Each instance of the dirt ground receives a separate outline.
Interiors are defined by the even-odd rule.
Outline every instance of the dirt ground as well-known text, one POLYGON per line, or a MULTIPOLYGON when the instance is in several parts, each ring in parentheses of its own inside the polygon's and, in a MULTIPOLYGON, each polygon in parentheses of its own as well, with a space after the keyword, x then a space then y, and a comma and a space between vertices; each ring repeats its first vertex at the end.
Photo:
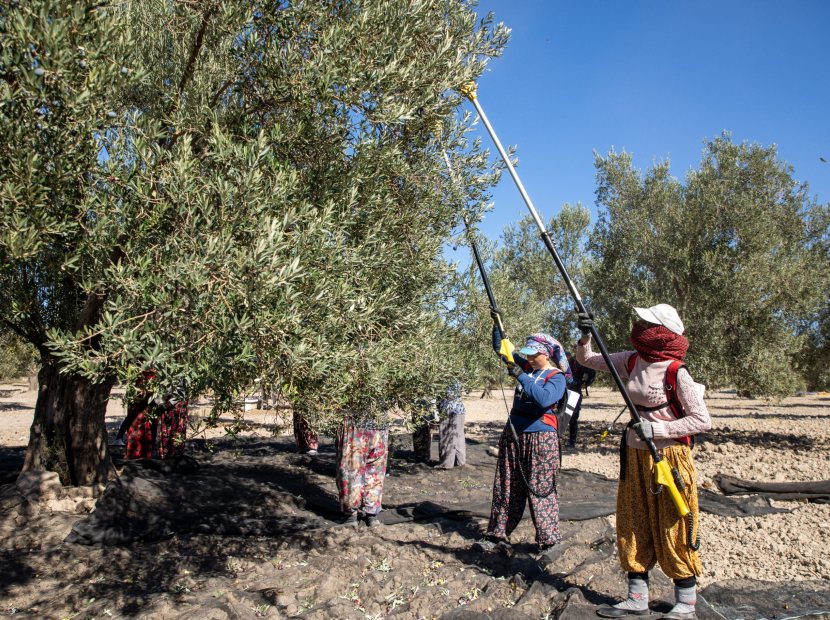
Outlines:
MULTIPOLYGON (((246 450, 239 450, 239 462, 253 471, 276 471, 272 486, 263 472, 257 489, 269 487, 256 511, 259 519, 270 513, 321 524, 279 536, 255 535, 244 529, 223 535, 193 529, 121 545, 97 547, 64 542, 68 533, 94 510, 101 489, 58 489, 21 501, 11 484, 0 488, 0 566, 0 615, 37 618, 365 618, 508 618, 593 617, 593 609, 624 592, 624 577, 614 559, 613 516, 563 524, 565 553, 549 566, 539 567, 526 552, 504 561, 474 553, 470 548, 486 520, 479 513, 459 520, 402 520, 377 529, 332 527, 326 504, 336 505, 331 439, 325 438, 318 459, 296 454, 286 433, 290 419, 283 410, 253 410, 245 414, 246 450), (282 487, 279 477, 299 476, 310 492, 282 487), (565 615, 559 600, 577 601, 565 615)), ((695 455, 700 487, 719 493, 713 476, 725 473, 751 481, 830 481, 830 394, 799 395, 777 403, 737 398, 731 390, 706 394, 714 428, 698 439, 695 455)), ((830 505, 797 501, 772 501, 787 512, 747 517, 723 517, 701 512, 702 591, 745 583, 793 587, 830 581, 830 505)), ((489 502, 495 460, 485 450, 496 444, 506 413, 505 399, 499 393, 481 400, 476 393, 466 398, 467 434, 473 457, 466 468, 425 473, 424 465, 411 463, 405 448, 393 450, 383 504, 391 510, 422 502, 450 505, 463 499, 467 504, 489 502)), ((619 427, 602 443, 598 437, 622 408, 622 399, 610 389, 595 388, 584 402, 577 450, 565 452, 563 467, 617 478, 619 427)), ((27 442, 36 394, 21 384, 0 385, 0 450, 9 459, 19 458, 27 442)), ((197 432, 191 444, 202 469, 229 467, 231 455, 221 455, 223 429, 197 432)), ((112 437, 124 414, 117 389, 106 414, 112 437)), ((518 549, 532 547, 533 527, 526 518, 511 540, 518 549)), ((250 507, 228 505, 223 512, 251 522, 250 507)), ((192 407, 192 422, 207 413, 206 402, 192 407)), ((756 615, 707 615, 699 610, 700 618, 765 617, 756 615)), ((672 600, 665 580, 658 591, 665 601, 672 600)), ((779 616, 784 617, 789 606, 782 602, 779 616)))

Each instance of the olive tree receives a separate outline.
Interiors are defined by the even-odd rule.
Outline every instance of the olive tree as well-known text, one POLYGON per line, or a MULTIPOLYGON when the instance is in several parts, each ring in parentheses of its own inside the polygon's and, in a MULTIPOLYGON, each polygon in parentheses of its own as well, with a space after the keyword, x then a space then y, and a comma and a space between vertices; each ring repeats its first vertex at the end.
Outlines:
POLYGON ((812 200, 806 185, 795 180, 792 168, 778 158, 776 147, 749 143, 735 144, 726 133, 706 144, 699 169, 688 172, 684 183, 670 176, 668 161, 642 173, 634 168, 629 154, 612 152, 596 159, 600 216, 591 237, 595 268, 590 275, 589 284, 600 327, 612 348, 626 347, 633 307, 663 302, 675 305, 684 321, 691 344, 689 362, 695 375, 712 387, 733 385, 742 393, 761 395, 785 395, 804 384, 804 376, 796 361, 805 341, 803 326, 819 320, 818 311, 826 305, 827 261, 819 240, 826 239, 827 207, 812 200))
MULTIPOLYGON (((457 0, 262 3, 251 0, 146 1, 113 3, 42 0, 28 3, 4 3, 0 11, 0 128, 7 144, 0 154, 0 316, 6 327, 37 347, 40 359, 40 390, 24 467, 56 470, 65 484, 99 483, 112 474, 103 421, 106 404, 115 381, 131 384, 143 369, 156 370, 155 391, 185 378, 192 394, 212 390, 219 408, 230 408, 242 390, 257 379, 281 389, 296 404, 337 416, 414 391, 411 369, 429 364, 441 331, 430 298, 442 286, 443 270, 437 269, 439 248, 455 224, 452 206, 441 201, 441 151, 457 147, 453 132, 434 136, 434 120, 448 122, 461 100, 450 89, 479 75, 488 57, 498 54, 506 39, 505 29, 477 18, 468 2, 457 0)), ((474 155, 459 152, 460 166, 474 155)), ((489 178, 470 181, 483 187, 489 178)))
POLYGON ((830 288, 830 269, 822 269, 826 266, 830 266, 830 208, 812 212, 807 223, 809 227, 808 238, 815 241, 812 250, 815 262, 811 269, 818 270, 819 274, 823 273, 825 297, 823 305, 815 315, 809 316, 800 324, 798 331, 803 337, 803 347, 796 359, 796 364, 804 378, 808 389, 815 390, 827 390, 830 386, 830 297, 827 292, 830 288))

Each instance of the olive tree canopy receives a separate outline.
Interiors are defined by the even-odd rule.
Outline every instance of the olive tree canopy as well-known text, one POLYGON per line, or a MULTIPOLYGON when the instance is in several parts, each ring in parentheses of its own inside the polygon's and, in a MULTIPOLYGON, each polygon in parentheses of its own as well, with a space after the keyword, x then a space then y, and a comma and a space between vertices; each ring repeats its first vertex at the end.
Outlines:
POLYGON ((143 369, 155 368, 159 392, 183 377, 194 394, 212 390, 219 406, 227 408, 256 378, 282 391, 296 404, 331 415, 406 399, 436 377, 435 354, 441 331, 433 299, 446 281, 438 253, 458 214, 441 198, 442 150, 452 150, 461 167, 481 172, 465 176, 465 184, 481 193, 492 178, 476 149, 464 148, 463 129, 452 116, 461 99, 451 89, 478 76, 488 58, 499 53, 508 33, 487 18, 481 22, 464 0, 274 2, 202 0, 101 3, 39 0, 0 7, 0 127, 5 143, 0 156, 0 319, 6 327, 35 345, 41 355, 40 390, 25 467, 57 470, 65 484, 103 481, 111 474, 103 418, 111 387, 117 381, 131 384, 143 369), (436 136, 436 120, 446 128, 436 136))
POLYGON ((828 278, 827 245, 828 205, 820 205, 809 195, 807 186, 793 179, 793 169, 779 159, 776 148, 747 143, 735 144, 727 133, 705 144, 700 168, 689 172, 684 183, 670 176, 668 161, 642 173, 634 168, 629 154, 612 152, 596 159, 600 216, 592 234, 590 249, 595 260, 587 285, 603 336, 607 335, 609 348, 627 347, 633 307, 666 302, 676 307, 684 321, 691 344, 688 361, 696 378, 713 387, 733 385, 742 393, 769 396, 791 394, 816 371, 800 364, 809 326, 821 322, 820 310, 826 309, 828 278))

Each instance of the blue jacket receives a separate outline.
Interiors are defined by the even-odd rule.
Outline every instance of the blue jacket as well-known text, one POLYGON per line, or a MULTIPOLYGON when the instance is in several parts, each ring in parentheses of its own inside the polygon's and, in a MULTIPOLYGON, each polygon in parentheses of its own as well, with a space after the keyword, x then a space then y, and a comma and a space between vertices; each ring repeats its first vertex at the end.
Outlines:
MULTIPOLYGON (((566 387, 566 379, 564 373, 555 369, 533 370, 528 361, 520 355, 514 352, 514 362, 526 372, 518 377, 510 418, 517 432, 552 432, 557 430, 553 424, 555 419, 557 405, 565 395, 566 387)), ((497 353, 500 348, 502 337, 500 330, 494 324, 493 333, 493 348, 497 353)))

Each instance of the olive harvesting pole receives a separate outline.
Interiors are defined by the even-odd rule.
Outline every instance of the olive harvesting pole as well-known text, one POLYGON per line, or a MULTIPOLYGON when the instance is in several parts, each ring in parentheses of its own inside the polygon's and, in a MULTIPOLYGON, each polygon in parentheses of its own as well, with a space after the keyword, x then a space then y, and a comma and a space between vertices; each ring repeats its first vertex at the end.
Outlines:
MULTIPOLYGON (((540 231, 541 239, 552 257, 576 305, 578 313, 591 317, 554 244, 541 218, 516 171, 508 154, 501 143, 478 100, 475 83, 469 83, 457 88, 458 92, 472 103, 495 145, 522 198, 540 231)), ((647 445, 655 464, 655 480, 658 484, 667 488, 679 515, 689 521, 688 544, 694 550, 699 544, 699 531, 696 543, 693 539, 693 515, 683 494, 684 485, 677 469, 671 467, 658 450, 652 439, 641 436, 647 445)), ((598 348, 616 385, 619 390, 634 421, 640 423, 642 419, 610 357, 609 353, 595 325, 591 322, 590 333, 598 348)))

